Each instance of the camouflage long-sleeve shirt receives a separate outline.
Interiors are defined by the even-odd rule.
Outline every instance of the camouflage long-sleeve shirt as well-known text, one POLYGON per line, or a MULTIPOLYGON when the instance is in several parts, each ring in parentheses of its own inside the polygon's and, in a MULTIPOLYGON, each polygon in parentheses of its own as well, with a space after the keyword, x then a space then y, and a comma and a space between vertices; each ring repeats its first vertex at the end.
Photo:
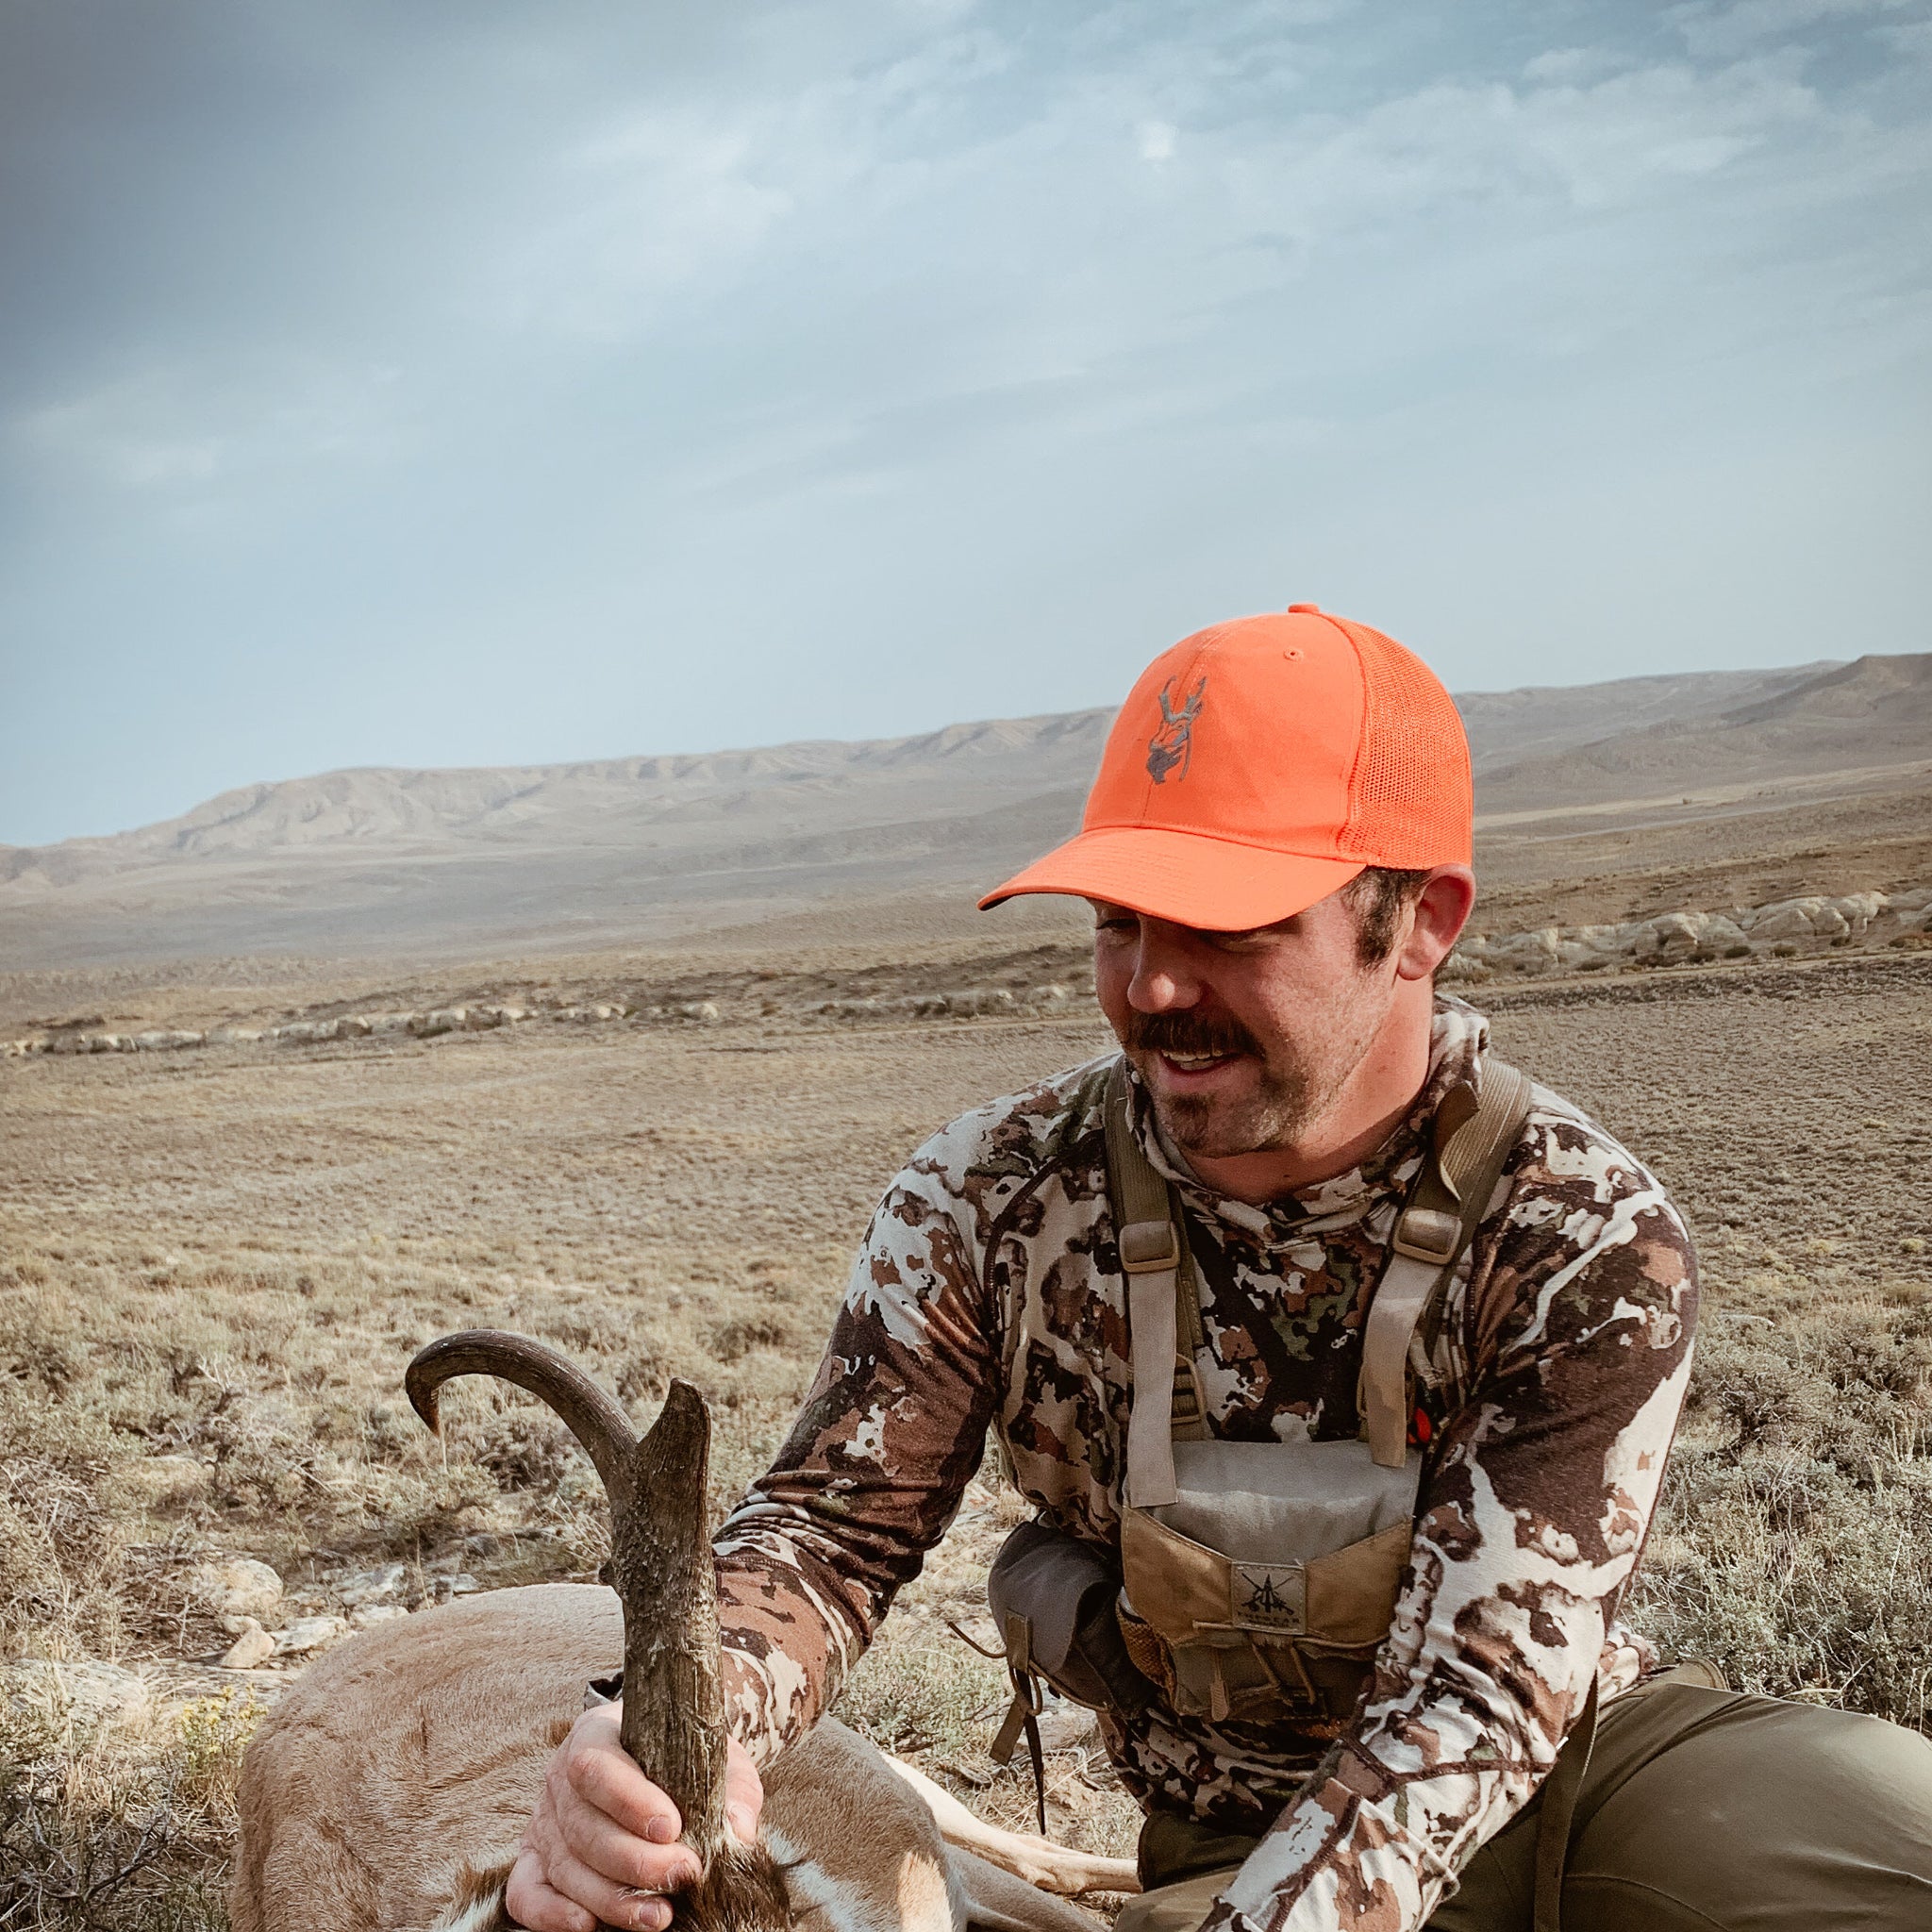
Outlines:
MULTIPOLYGON (((1411 1562, 1362 1705, 1340 1738, 1290 1725, 1218 1724, 1156 1705, 1106 1735, 1122 1776, 1139 1799, 1264 1838, 1209 1923, 1263 1932, 1422 1926, 1469 1856, 1524 1806, 1550 1767, 1595 1673, 1606 1698, 1632 1686, 1652 1659, 1614 1618, 1643 1544, 1688 1377, 1696 1297, 1694 1257, 1684 1226, 1656 1180, 1595 1124, 1540 1086, 1497 1193, 1456 1274, 1437 1344, 1439 1387, 1419 1396, 1429 1424, 1411 1562)), ((993 1426, 1007 1446, 1019 1487, 1047 1523, 1100 1544, 1117 1547, 1131 1384, 1124 1291, 1109 1209, 1104 1155, 1103 1059, 963 1117, 922 1146, 881 1201, 808 1400, 773 1468, 724 1526, 717 1546, 733 1724, 758 1756, 767 1756, 815 1718, 953 1515, 993 1426)), ((1267 1441, 1305 1425, 1316 1440, 1355 1436, 1362 1318, 1437 1102, 1485 1050, 1487 1024, 1459 1001, 1439 998, 1429 1080, 1406 1124, 1359 1169, 1260 1208, 1214 1193, 1180 1170, 1140 1107, 1142 1145, 1182 1190, 1202 1294, 1209 1428, 1222 1439, 1267 1441)))

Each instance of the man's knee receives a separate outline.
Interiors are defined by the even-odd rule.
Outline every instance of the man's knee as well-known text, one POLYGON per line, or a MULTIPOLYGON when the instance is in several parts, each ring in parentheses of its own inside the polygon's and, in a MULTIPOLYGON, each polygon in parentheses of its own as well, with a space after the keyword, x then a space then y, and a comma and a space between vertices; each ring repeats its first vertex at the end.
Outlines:
POLYGON ((1221 1870, 1198 1874, 1174 1884, 1155 1888, 1129 1901, 1115 1923, 1115 1932, 1196 1932, 1224 1886, 1231 1881, 1240 1867, 1232 1866, 1221 1870))
POLYGON ((1932 1924, 1932 1742, 1877 1719, 1763 1697, 1695 1691, 1652 1707, 1641 1721, 1671 1732, 1654 1755, 1623 1763, 1614 1789, 1599 1794, 1573 1844, 1565 1896, 1579 1927, 1629 1924, 1630 1896, 1682 1906, 1711 1923, 1801 1928, 1842 1923, 1903 1928, 1932 1924))

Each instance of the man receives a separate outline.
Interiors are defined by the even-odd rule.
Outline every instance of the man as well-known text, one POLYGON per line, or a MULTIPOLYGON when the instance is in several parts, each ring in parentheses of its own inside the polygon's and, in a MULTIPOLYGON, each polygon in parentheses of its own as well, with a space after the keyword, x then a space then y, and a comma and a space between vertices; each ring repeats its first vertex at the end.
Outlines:
MULTIPOLYGON (((1512 1117, 1471 1203, 1439 1179, 1445 1116, 1489 1106, 1513 1075, 1489 1062, 1485 1022, 1432 985, 1474 902, 1468 750, 1453 704, 1421 661, 1377 632, 1303 606, 1199 632, 1150 666, 1115 723, 1079 835, 994 893, 1073 892, 1094 906, 1096 991, 1133 1075, 1097 1061, 956 1121, 917 1153, 879 1206, 811 1395, 775 1463, 717 1541, 737 1828, 751 1831, 760 1801, 756 1768, 815 1719, 952 1516, 992 1427, 1043 1526, 1115 1575, 1137 1508, 1135 1333, 1161 1303, 1133 1300, 1120 1168, 1151 1170, 1176 1208, 1185 1242, 1179 1364, 1205 1411, 1196 1438, 1302 1457, 1307 1470, 1367 1472, 1364 1333, 1425 1187, 1464 1215, 1463 1239, 1397 1341, 1393 1452, 1374 1457, 1413 1515, 1353 1548, 1396 1549, 1384 1612, 1352 1677, 1315 1646, 1249 1714, 1217 1675, 1191 1690, 1180 1639, 1150 1628, 1130 1553, 1118 1620, 1145 1675, 1102 1720, 1110 1757, 1147 1815, 1129 1932, 1530 1927, 1560 1896, 1574 1926, 1932 1926, 1932 1746, 1895 1727, 1668 1677, 1618 1616, 1648 1529, 1688 1377, 1697 1294, 1690 1240, 1658 1183, 1594 1123, 1541 1087, 1512 1117)), ((669 1802, 622 1756, 609 1708, 586 1715, 557 1757, 508 1900, 540 1932, 663 1926, 691 1862, 669 1802)), ((1166 1460, 1169 1363, 1143 1339, 1158 1405, 1156 1462, 1166 1460)), ((1188 1544, 1211 1563, 1257 1553, 1188 1544)), ((1314 1573, 1261 1563, 1264 1583, 1314 1573)))

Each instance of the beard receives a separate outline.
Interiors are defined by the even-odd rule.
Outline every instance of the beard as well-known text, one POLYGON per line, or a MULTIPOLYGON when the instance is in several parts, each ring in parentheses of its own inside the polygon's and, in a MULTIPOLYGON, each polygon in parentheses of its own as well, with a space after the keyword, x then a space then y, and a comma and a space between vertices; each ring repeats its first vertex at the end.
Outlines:
POLYGON ((1351 999, 1307 1041, 1279 1040, 1267 1048, 1244 1024, 1231 1017, 1188 1009, 1131 1014, 1121 1042, 1147 1088, 1159 1125, 1171 1143, 1187 1156, 1219 1159, 1294 1146, 1327 1111, 1369 1049, 1376 1028, 1368 999, 1351 999), (1175 1093, 1150 1074, 1149 1062, 1160 1054, 1238 1057, 1247 1076, 1243 1088, 1233 1091, 1175 1093))

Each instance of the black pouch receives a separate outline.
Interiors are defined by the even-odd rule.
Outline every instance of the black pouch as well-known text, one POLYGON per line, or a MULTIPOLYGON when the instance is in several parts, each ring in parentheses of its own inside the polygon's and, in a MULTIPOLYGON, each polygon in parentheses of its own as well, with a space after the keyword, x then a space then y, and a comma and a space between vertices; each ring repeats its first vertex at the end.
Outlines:
POLYGON ((1010 1664, 1042 1677, 1059 1693, 1089 1707, 1138 1714, 1157 1694, 1157 1687, 1135 1666, 1127 1651, 1115 1612, 1122 1578, 1117 1559, 1095 1546, 1035 1520, 1019 1525, 1005 1541, 991 1569, 987 1585, 988 1603, 1010 1664))

